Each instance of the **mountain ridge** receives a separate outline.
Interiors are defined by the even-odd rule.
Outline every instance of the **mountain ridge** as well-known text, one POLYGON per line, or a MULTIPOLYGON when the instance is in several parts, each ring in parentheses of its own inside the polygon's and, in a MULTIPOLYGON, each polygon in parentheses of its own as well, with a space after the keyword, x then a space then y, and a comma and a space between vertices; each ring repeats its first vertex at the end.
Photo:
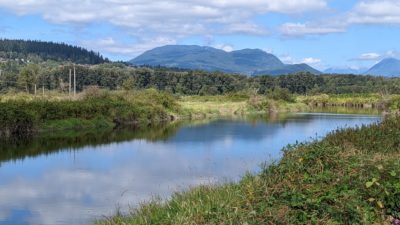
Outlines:
POLYGON ((87 64, 95 64, 104 63, 109 61, 108 59, 103 57, 100 53, 85 49, 85 48, 67 44, 63 43, 50 42, 46 41, 31 40, 11 39, 0 39, 0 59, 8 60, 11 59, 25 59, 29 61, 30 58, 35 60, 39 59, 44 61, 48 60, 61 61, 68 61, 76 63, 87 64))
POLYGON ((375 75, 389 77, 393 77, 400 76, 400 60, 395 58, 385 58, 373 66, 363 74, 368 75, 375 75))
POLYGON ((206 46, 190 45, 166 45, 149 50, 128 62, 134 65, 148 65, 155 66, 178 67, 188 69, 199 69, 209 71, 218 71, 230 73, 235 73, 249 75, 257 75, 267 73, 270 75, 277 75, 301 72, 308 72, 316 74, 322 73, 306 64, 295 64, 291 65, 285 64, 276 56, 259 49, 243 49, 230 52, 206 46))

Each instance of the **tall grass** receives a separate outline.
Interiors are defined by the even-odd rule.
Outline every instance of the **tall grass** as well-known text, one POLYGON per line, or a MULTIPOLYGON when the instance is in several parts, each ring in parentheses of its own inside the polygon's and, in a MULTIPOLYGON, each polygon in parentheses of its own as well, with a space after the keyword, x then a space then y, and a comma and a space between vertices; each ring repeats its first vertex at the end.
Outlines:
POLYGON ((75 99, 53 99, 35 98, 26 100, 24 99, 11 99, 0 102, 0 124, 2 124, 0 135, 5 136, 14 136, 28 133, 42 129, 68 128, 68 124, 74 127, 79 127, 85 124, 89 125, 100 124, 105 126, 136 123, 149 123, 170 120, 170 115, 179 111, 179 106, 173 97, 167 94, 152 90, 148 90, 137 92, 111 92, 99 90, 90 90, 75 99))

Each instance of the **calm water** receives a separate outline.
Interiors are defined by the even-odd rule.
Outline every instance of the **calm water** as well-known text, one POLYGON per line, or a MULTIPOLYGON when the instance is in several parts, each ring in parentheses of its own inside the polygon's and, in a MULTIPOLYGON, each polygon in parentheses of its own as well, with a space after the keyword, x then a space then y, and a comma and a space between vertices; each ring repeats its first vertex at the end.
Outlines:
POLYGON ((281 157, 280 149, 288 144, 318 138, 339 127, 353 127, 357 125, 374 123, 379 120, 378 116, 303 113, 266 119, 232 120, 221 120, 173 125, 143 130, 96 131, 77 134, 73 133, 36 138, 32 140, 7 143, 0 145, 0 225, 10 224, 51 225, 89 224, 94 220, 113 213, 117 207, 127 209, 156 195, 166 198, 174 191, 181 190, 194 185, 236 180, 247 171, 256 172, 261 163, 277 160, 281 157))

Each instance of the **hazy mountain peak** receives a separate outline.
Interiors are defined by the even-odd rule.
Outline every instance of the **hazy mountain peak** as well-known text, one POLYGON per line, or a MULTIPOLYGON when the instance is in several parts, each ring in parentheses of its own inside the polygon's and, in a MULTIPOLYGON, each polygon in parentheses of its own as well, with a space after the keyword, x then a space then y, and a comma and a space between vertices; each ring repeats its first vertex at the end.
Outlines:
POLYGON ((378 75, 391 77, 398 76, 400 75, 400 60, 399 60, 395 58, 388 58, 384 59, 375 65, 364 74, 374 75, 378 75))
POLYGON ((324 69, 324 73, 329 74, 353 74, 357 75, 362 74, 369 69, 367 68, 363 68, 345 67, 332 67, 325 70, 324 69))

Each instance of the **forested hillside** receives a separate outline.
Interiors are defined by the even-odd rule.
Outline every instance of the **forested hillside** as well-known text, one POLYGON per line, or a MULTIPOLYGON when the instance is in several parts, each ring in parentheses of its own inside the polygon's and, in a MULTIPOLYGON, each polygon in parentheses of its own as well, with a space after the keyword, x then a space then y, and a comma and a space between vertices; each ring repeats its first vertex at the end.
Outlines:
POLYGON ((16 59, 20 60, 27 61, 39 62, 48 60, 63 61, 67 61, 82 64, 97 64, 107 62, 108 60, 104 58, 98 53, 84 49, 85 48, 65 44, 63 43, 58 43, 38 41, 28 40, 16 40, 0 39, 0 61, 3 60, 3 61, 11 59, 15 60, 16 59))

